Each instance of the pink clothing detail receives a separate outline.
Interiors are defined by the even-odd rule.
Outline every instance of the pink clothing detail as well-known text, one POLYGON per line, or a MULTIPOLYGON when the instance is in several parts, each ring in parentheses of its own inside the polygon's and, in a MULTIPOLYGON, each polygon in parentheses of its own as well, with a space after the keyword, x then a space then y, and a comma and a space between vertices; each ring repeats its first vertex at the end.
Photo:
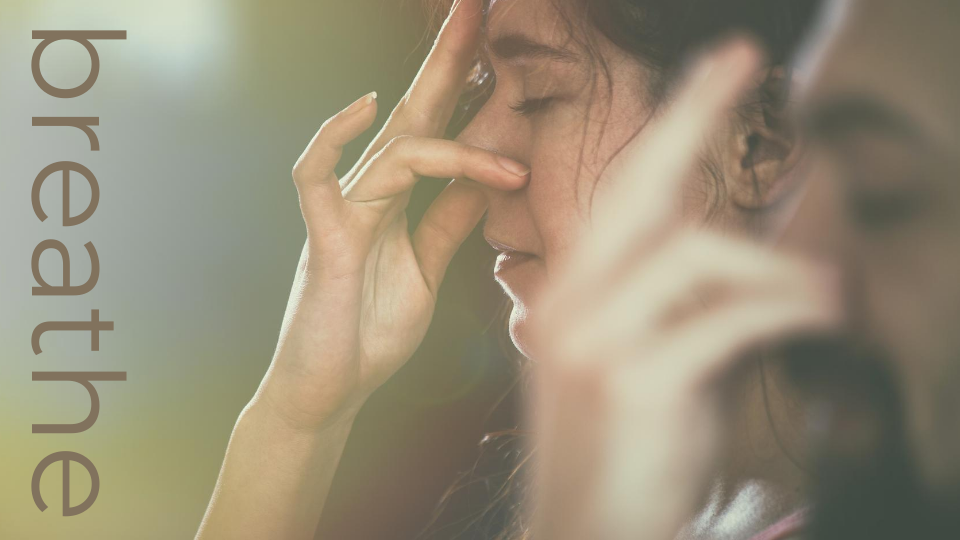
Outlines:
POLYGON ((786 540, 798 534, 804 529, 807 522, 807 509, 801 509, 787 516, 751 538, 751 540, 786 540))

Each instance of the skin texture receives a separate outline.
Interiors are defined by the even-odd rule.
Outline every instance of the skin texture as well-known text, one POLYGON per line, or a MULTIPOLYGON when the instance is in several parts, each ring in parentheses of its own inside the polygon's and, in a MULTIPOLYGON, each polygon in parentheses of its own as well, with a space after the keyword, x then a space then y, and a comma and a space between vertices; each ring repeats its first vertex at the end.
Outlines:
MULTIPOLYGON (((644 70, 639 63, 601 41, 600 46, 613 76, 613 86, 592 77, 584 62, 539 63, 537 70, 518 57, 494 59, 498 88, 457 142, 440 140, 482 41, 509 30, 557 30, 557 14, 530 0, 495 3, 487 37, 481 36, 479 0, 457 2, 420 74, 358 163, 341 179, 333 175, 342 146, 372 126, 376 103, 364 98, 324 123, 292 170, 308 234, 273 361, 260 387, 235 426, 217 485, 197 538, 311 538, 355 415, 366 399, 409 358, 425 333, 447 262, 489 206, 486 235, 524 252, 528 260, 497 276, 515 302, 511 331, 518 347, 548 366, 541 395, 561 398, 531 401, 549 449, 584 440, 603 461, 546 458, 553 477, 600 478, 597 490, 572 482, 555 493, 592 495, 566 511, 544 496, 546 514, 572 519, 568 531, 626 531, 648 526, 653 538, 743 538, 795 507, 798 474, 770 430, 757 370, 746 370, 733 381, 716 373, 738 370, 734 361, 745 348, 795 328, 821 324, 833 314, 822 298, 823 276, 815 268, 770 263, 759 249, 734 249, 733 236, 746 234, 748 220, 724 206, 709 231, 698 226, 707 206, 697 161, 706 151, 720 156, 728 192, 741 203, 755 197, 752 171, 742 169, 746 136, 767 134, 758 117, 731 109, 764 74, 755 48, 742 43, 717 57, 670 113, 652 115, 643 93, 644 70), (417 230, 408 236, 404 207, 419 175, 456 178, 431 206, 417 230), (590 412, 602 432, 593 433, 583 424, 557 430, 550 427, 559 410, 590 412), (691 289, 723 291, 720 311, 691 309, 691 289), (560 97, 534 114, 522 115, 508 105, 547 93, 560 97), (777 284, 793 294, 761 294, 737 301, 742 279, 766 290, 777 284), (596 314, 588 318, 555 319, 536 315, 541 301, 571 307, 540 312, 596 314), (563 381, 621 381, 588 394, 563 381), (625 306, 597 284, 615 284, 637 301, 625 306), (629 499, 654 512, 637 512, 609 502, 629 499), (581 372, 551 366, 589 365, 592 377, 564 376, 581 372), (717 418, 713 411, 718 400, 735 413, 717 418), (535 352, 547 343, 565 343, 562 349, 535 352), (584 394, 614 406, 598 409, 584 394), (695 271, 685 273, 663 272, 678 265, 695 271), (643 239, 676 239, 654 246, 643 239), (623 467, 622 482, 607 482, 623 467), (655 448, 636 444, 660 439, 655 448), (643 402, 616 398, 643 395, 643 402)), ((790 182, 791 152, 765 152, 770 160, 757 163, 764 200, 790 182)), ((771 399, 772 416, 791 421, 789 400, 778 394, 771 399)), ((561 33, 535 36, 556 43, 561 33)))
POLYGON ((833 3, 831 20, 808 59, 813 76, 802 97, 802 116, 807 119, 821 171, 810 188, 825 193, 830 204, 809 205, 797 218, 798 242, 820 256, 831 257, 844 268, 848 306, 854 330, 883 350, 899 385, 905 408, 909 445, 929 490, 957 494, 960 483, 960 311, 960 127, 960 69, 954 55, 960 44, 957 28, 960 12, 957 2, 929 0, 905 3, 894 0, 846 0, 833 3), (817 222, 829 224, 828 234, 817 234, 817 222))

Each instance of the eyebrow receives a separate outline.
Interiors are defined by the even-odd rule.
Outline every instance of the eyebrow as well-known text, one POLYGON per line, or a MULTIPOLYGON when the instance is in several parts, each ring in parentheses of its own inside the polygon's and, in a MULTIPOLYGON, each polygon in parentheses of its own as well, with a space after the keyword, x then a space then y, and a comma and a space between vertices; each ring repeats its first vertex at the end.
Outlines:
POLYGON ((530 39, 520 34, 509 33, 498 36, 490 41, 488 47, 490 52, 500 60, 514 60, 543 59, 564 62, 577 62, 577 56, 571 51, 547 45, 530 39))
POLYGON ((829 139, 835 139, 857 131, 869 131, 908 140, 921 139, 919 128, 904 115, 871 97, 852 94, 833 98, 813 106, 804 122, 808 131, 818 137, 829 139))

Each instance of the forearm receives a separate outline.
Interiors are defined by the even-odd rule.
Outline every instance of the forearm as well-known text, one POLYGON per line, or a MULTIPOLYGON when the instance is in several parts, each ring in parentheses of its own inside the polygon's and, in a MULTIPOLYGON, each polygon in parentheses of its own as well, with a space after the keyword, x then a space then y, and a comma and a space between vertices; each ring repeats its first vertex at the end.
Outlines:
POLYGON ((196 539, 201 540, 230 539, 312 539, 352 423, 352 418, 338 421, 321 429, 306 429, 293 427, 261 400, 254 399, 242 412, 234 428, 215 490, 196 539))

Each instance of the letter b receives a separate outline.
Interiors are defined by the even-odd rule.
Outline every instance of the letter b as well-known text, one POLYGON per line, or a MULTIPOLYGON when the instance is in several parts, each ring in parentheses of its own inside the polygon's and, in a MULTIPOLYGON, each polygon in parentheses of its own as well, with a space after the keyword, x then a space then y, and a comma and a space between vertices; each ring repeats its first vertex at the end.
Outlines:
POLYGON ((62 98, 71 98, 80 96, 87 92, 95 83, 99 74, 100 60, 96 49, 90 41, 92 39, 126 39, 126 31, 33 31, 33 39, 43 39, 34 52, 31 65, 33 75, 37 84, 43 91, 52 96, 62 98), (41 71, 40 62, 42 54, 49 45, 63 39, 72 40, 84 46, 90 56, 91 64, 90 72, 86 80, 77 87, 70 89, 62 89, 53 86, 46 81, 41 71))

